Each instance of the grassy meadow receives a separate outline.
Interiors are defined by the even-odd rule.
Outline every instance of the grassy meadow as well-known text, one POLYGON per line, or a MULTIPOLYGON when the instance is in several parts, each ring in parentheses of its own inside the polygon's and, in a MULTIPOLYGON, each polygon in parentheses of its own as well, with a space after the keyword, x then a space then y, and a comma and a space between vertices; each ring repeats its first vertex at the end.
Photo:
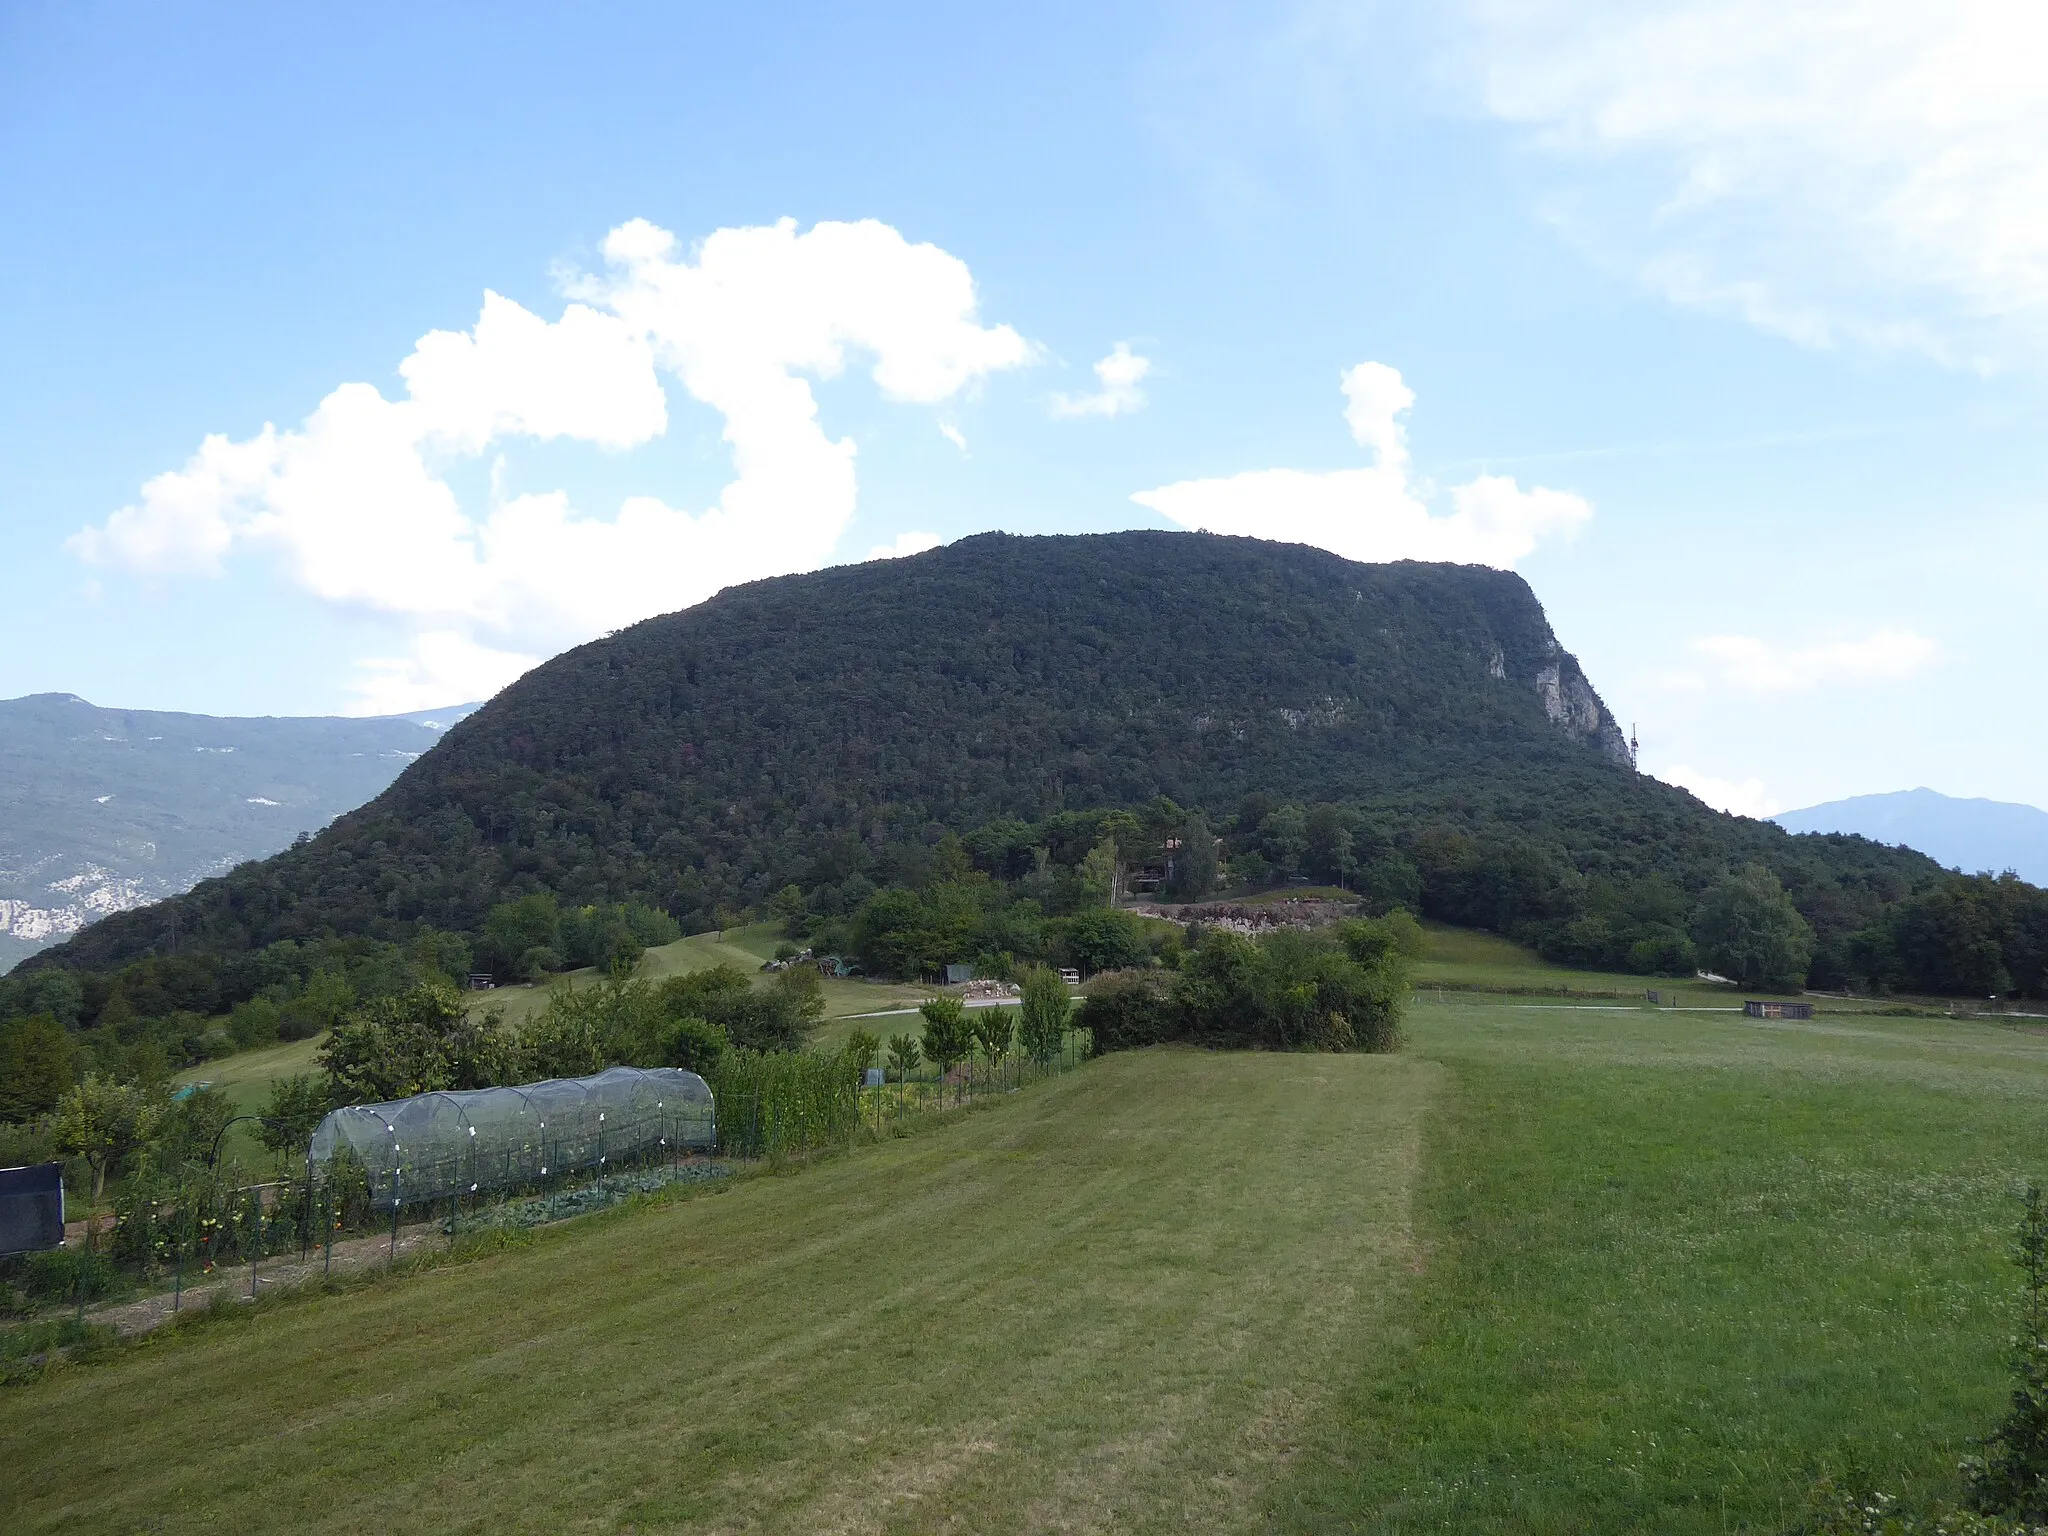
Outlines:
MULTIPOLYGON (((633 973, 639 978, 656 981, 725 962, 751 974, 758 971, 784 937, 780 923, 765 922, 715 933, 693 934, 673 943, 650 948, 633 973)), ((827 1025, 852 1015, 910 1007, 933 990, 917 984, 833 978, 823 980, 827 1025)), ((545 1006, 551 985, 589 986, 602 979, 596 970, 584 968, 542 985, 501 987, 472 996, 472 1006, 502 1009, 508 1023, 516 1026, 545 1006)))
MULTIPOLYGON (((327 1528, 657 1531, 1228 1530, 1505 1533, 1790 1531, 1816 1475, 1852 1469, 1905 1496, 1951 1493, 1954 1463, 2001 1412, 2017 1192, 2048 1165, 2048 1035, 1993 1023, 1830 1014, 1809 1022, 1747 1020, 1719 993, 1683 1012, 1562 1001, 1552 978, 1528 993, 1424 992, 1397 1057, 1230 1055, 1167 1049, 1111 1058, 919 1131, 694 1199, 615 1212, 543 1231, 531 1246, 341 1294, 268 1303, 0 1393, 0 1528, 17 1531, 327 1528)), ((1484 937, 1432 934, 1431 964, 1497 979, 1541 965, 1484 937)))

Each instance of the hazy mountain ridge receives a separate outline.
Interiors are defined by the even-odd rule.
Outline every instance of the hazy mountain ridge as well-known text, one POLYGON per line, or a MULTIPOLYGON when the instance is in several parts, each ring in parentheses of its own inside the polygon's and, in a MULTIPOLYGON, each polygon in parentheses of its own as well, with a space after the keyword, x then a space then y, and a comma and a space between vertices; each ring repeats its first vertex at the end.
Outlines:
POLYGON ((2012 871, 2034 885, 2048 885, 2048 813, 2029 805, 1978 798, 1952 797, 1924 787, 1906 791, 1858 796, 1779 814, 1772 819, 1793 832, 1850 832, 1883 843, 1910 847, 1965 873, 2012 871))
POLYGON ((93 920, 173 895, 250 859, 267 856, 375 796, 475 705, 395 717, 216 717, 186 713, 99 708, 73 694, 41 694, 0 702, 0 966, 68 937, 93 920))

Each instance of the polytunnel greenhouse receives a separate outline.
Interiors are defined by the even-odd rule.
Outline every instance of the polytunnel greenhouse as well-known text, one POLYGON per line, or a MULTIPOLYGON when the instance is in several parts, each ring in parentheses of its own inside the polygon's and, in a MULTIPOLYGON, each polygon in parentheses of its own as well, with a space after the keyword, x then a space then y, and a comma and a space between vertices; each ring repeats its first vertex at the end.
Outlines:
POLYGON ((612 1167, 714 1149, 716 1138, 714 1099, 702 1077, 685 1070, 616 1067, 593 1076, 479 1090, 433 1092, 389 1103, 354 1106, 332 1111, 315 1128, 309 1150, 307 1176, 332 1182, 346 1163, 366 1182, 372 1204, 389 1208, 501 1190, 557 1183, 566 1175, 601 1175, 612 1167))

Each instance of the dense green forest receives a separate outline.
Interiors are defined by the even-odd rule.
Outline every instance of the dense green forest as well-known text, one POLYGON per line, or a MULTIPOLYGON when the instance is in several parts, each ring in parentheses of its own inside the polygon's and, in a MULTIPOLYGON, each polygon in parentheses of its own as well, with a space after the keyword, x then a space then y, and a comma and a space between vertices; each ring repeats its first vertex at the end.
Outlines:
POLYGON ((1619 731, 1520 577, 1480 567, 1356 564, 1310 548, 1181 533, 1046 538, 983 535, 925 555, 755 583, 584 646, 535 670, 452 731, 381 796, 304 844, 149 908, 108 918, 0 980, 0 1018, 45 1012, 75 1031, 149 1036, 172 1058, 206 1049, 209 1030, 291 1034, 357 1000, 476 965, 508 978, 615 960, 638 945, 770 909, 816 943, 886 974, 923 974, 951 959, 1127 965, 1150 943, 1109 911, 1115 895, 1168 876, 1180 896, 1304 880, 1345 885, 1376 912, 1395 908, 1514 935, 1562 961, 1651 972, 1689 970, 1705 944, 1751 943, 1758 978, 1967 995, 2048 990, 2048 906, 2020 881, 1956 878, 1920 855, 1845 836, 1801 836, 1720 812, 1632 770, 1619 731))

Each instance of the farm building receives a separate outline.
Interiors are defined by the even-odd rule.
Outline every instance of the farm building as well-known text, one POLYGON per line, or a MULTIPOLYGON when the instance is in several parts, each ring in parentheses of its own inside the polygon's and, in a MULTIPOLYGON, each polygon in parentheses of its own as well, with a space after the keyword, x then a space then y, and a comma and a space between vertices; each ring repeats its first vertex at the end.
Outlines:
POLYGON ((1808 1019, 1813 1018, 1813 1004, 1804 1002, 1780 1002, 1749 1000, 1744 1003, 1744 1014, 1755 1018, 1808 1019))

